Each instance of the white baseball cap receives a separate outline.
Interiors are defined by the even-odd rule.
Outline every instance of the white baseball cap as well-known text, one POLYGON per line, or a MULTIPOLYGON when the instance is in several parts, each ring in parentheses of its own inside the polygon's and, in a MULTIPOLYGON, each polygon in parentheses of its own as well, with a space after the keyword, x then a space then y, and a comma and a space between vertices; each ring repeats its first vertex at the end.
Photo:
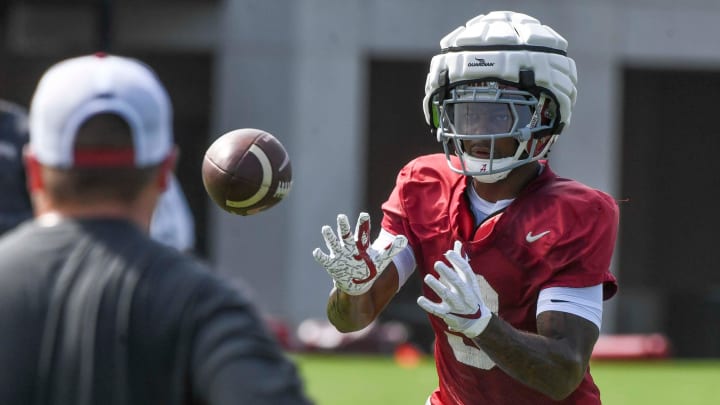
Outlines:
POLYGON ((29 111, 30 151, 41 164, 52 167, 67 168, 75 166, 122 165, 144 167, 160 163, 171 153, 174 145, 172 130, 172 109, 168 94, 154 72, 140 61, 125 57, 101 54, 66 59, 49 68, 41 78, 33 97, 29 111), (74 148, 76 135, 80 126, 89 118, 99 113, 113 113, 123 118, 132 130, 133 147, 132 151, 96 151, 95 155, 78 153, 74 148))

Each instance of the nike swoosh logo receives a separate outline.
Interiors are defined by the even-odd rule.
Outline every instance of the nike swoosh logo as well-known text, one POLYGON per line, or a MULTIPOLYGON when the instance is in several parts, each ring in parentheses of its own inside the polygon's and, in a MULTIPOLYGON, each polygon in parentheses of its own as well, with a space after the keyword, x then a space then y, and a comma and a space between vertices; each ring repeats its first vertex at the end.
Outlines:
POLYGON ((528 234, 526 236, 526 240, 527 242, 532 243, 538 240, 544 236, 550 233, 549 229, 548 231, 545 231, 536 235, 532 235, 532 232, 528 232, 528 234))

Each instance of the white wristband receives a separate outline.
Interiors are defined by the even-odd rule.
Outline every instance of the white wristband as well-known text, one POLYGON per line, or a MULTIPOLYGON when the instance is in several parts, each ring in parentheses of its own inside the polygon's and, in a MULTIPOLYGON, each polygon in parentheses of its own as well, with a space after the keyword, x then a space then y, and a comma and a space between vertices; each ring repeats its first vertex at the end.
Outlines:
POLYGON ((486 306, 487 311, 483 311, 483 314, 487 314, 480 317, 476 322, 471 325, 471 327, 464 331, 464 335, 471 339, 476 337, 483 333, 489 323, 489 322, 492 317, 492 313, 486 306))
MULTIPOLYGON (((409 244, 393 258, 393 262, 397 270, 399 281, 398 279, 398 292, 413 273, 416 267, 416 263, 413 251, 409 244)), ((391 243, 395 236, 384 229, 381 229, 377 238, 372 245, 372 249, 379 250, 391 243)))

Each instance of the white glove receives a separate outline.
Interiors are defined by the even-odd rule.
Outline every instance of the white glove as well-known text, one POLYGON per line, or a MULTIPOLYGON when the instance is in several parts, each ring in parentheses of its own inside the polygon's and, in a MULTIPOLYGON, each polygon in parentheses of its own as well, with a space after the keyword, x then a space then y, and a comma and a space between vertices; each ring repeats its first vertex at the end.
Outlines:
POLYGON ((322 226, 322 233, 329 251, 329 255, 316 248, 313 252, 314 259, 324 267, 333 280, 337 288, 351 295, 361 295, 368 291, 396 254, 403 250, 407 244, 407 239, 401 235, 395 236, 392 242, 381 251, 377 251, 370 246, 370 215, 364 212, 359 215, 354 236, 350 233, 350 226, 347 216, 340 213, 337 218, 337 237, 328 225, 322 226))
POLYGON ((445 257, 453 267, 451 268, 441 261, 436 261, 434 267, 440 277, 439 279, 430 274, 425 275, 424 281, 441 299, 440 303, 436 303, 421 295, 417 300, 418 305, 428 312, 444 320, 450 330, 461 333, 469 338, 473 338, 481 334, 485 329, 492 315, 490 310, 483 300, 478 281, 467 259, 462 256, 462 242, 456 241, 454 245, 454 249, 446 252, 445 257))

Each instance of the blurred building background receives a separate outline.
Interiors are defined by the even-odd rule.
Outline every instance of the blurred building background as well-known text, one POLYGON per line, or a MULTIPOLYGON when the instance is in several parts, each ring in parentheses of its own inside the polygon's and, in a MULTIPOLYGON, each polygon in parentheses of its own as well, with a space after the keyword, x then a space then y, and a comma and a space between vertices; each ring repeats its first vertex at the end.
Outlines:
MULTIPOLYGON (((720 217, 715 194, 720 182, 720 131, 714 117, 720 104, 715 97, 720 89, 720 4, 714 0, 566 0, 546 1, 308 0, 5 0, 0 5, 0 97, 28 106, 37 79, 50 64, 67 57, 102 50, 137 57, 152 65, 168 88, 175 107, 176 138, 182 150, 177 174, 195 215, 198 254, 215 264, 219 272, 242 278, 253 288, 261 310, 293 327, 308 318, 323 318, 330 279, 311 257, 312 249, 323 244, 319 228, 324 224, 333 224, 339 211, 355 217, 360 210, 368 210, 379 225, 381 203, 392 188, 396 171, 414 154, 441 151, 423 121, 421 102, 429 58, 438 51, 440 38, 475 15, 497 9, 526 12, 554 28, 569 40, 569 55, 575 59, 579 73, 579 96, 570 126, 550 155, 555 171, 611 193, 621 207, 621 231, 613 269, 621 283, 620 294, 606 305, 603 333, 664 333, 671 339, 675 355, 689 357, 720 356, 720 250, 717 246, 720 217), (199 168, 204 150, 219 134, 241 127, 263 128, 280 138, 292 156, 294 187, 287 199, 273 209, 253 217, 235 217, 214 207, 204 193, 199 168)), ((420 281, 413 278, 384 316, 411 324, 416 338, 423 340, 425 316, 415 303, 420 281)))

